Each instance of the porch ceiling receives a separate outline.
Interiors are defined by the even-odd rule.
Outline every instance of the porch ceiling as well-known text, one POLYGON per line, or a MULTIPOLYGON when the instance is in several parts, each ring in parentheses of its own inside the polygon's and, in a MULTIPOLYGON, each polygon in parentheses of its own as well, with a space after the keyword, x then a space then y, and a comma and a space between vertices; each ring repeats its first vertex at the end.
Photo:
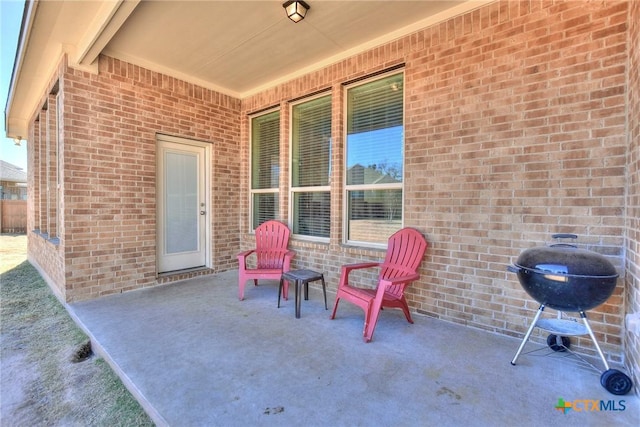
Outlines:
POLYGON ((102 53, 236 97, 241 98, 421 28, 480 6, 491 0, 353 1, 307 0, 311 8, 304 20, 296 24, 288 20, 282 6, 283 0, 241 1, 149 1, 131 0, 87 1, 43 1, 27 0, 10 89, 5 111, 7 137, 26 136, 29 119, 36 109, 62 54, 69 54, 70 66, 96 72, 98 55, 102 53))

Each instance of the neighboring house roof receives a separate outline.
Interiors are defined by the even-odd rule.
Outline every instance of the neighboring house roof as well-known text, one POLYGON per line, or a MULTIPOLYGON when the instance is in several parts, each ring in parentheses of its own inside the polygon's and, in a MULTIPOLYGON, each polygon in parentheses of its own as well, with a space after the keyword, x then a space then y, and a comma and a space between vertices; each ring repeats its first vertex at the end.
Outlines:
POLYGON ((311 7, 305 19, 295 24, 287 18, 281 1, 199 1, 186 3, 177 1, 48 1, 26 0, 24 14, 6 107, 6 130, 9 137, 26 137, 31 113, 38 109, 40 100, 58 66, 61 53, 67 53, 69 67, 97 73, 98 56, 102 54, 241 99, 279 84, 416 31, 494 0, 400 1, 308 1, 311 7))
POLYGON ((27 183, 27 174, 22 168, 2 160, 0 160, 0 181, 16 182, 21 183, 27 183))
POLYGON ((351 184, 365 184, 363 183, 371 184, 394 183, 402 182, 391 175, 381 170, 375 169, 375 167, 365 167, 359 164, 356 164, 347 170, 348 180, 351 184))

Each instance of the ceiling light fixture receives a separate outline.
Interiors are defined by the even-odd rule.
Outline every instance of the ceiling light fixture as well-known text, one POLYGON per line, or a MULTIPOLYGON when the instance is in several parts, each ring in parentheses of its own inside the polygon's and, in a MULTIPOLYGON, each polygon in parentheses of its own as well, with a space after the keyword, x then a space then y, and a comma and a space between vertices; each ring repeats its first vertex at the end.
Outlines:
POLYGON ((21 146, 21 142, 22 138, 21 136, 16 136, 18 137, 13 138, 15 146, 16 145, 17 146, 21 146))
POLYGON ((295 1, 291 0, 284 3, 283 6, 285 8, 287 15, 289 19, 296 23, 300 21, 305 18, 306 14, 310 7, 306 2, 302 1, 295 1))

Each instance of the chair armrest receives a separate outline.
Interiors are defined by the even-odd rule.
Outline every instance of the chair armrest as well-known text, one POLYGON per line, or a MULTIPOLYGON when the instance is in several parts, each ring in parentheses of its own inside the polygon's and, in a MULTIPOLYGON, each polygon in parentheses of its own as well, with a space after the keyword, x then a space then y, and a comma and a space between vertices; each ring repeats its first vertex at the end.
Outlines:
POLYGON ((421 277, 418 273, 414 273, 409 275, 398 277, 386 279, 382 279, 380 280, 380 284, 386 286, 390 286, 405 283, 412 282, 417 280, 421 277))
POLYGON ((364 263, 358 263, 342 265, 342 269, 343 273, 348 273, 353 270, 360 269, 378 267, 382 264, 381 263, 375 262, 368 262, 364 263))
POLYGON ((237 258, 240 270, 245 270, 246 268, 247 258, 256 251, 253 249, 241 252, 237 254, 237 258))
POLYGON ((247 257, 256 251, 254 250, 256 249, 251 249, 253 250, 249 250, 241 252, 237 254, 238 259, 243 259, 247 257))
POLYGON ((362 263, 358 263, 342 265, 341 270, 340 280, 338 286, 338 293, 341 289, 345 289, 350 286, 349 283, 349 278, 350 274, 353 270, 370 268, 375 267, 379 267, 382 263, 374 262, 366 262, 362 263))
POLYGON ((395 298, 399 295, 403 294, 405 288, 412 282, 420 278, 418 273, 410 274, 405 276, 387 279, 380 279, 376 292, 375 300, 381 305, 384 299, 388 297, 395 298), (391 292, 390 296, 387 292, 391 292))

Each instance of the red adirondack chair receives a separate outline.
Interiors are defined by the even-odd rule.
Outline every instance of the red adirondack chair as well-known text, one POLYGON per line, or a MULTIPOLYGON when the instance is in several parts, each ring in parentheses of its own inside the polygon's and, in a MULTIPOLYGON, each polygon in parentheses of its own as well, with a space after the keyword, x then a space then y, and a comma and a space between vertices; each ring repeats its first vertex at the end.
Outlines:
POLYGON ((346 265, 342 266, 341 276, 331 319, 335 318, 339 300, 344 299, 362 308, 365 313, 363 336, 365 342, 371 342, 380 311, 384 307, 392 307, 402 309, 408 322, 413 323, 404 294, 405 288, 412 282, 419 279, 418 269, 428 244, 420 232, 410 228, 404 228, 392 235, 388 241, 388 248, 384 262, 380 263, 371 262, 346 265), (380 267, 377 288, 373 289, 352 286, 349 282, 349 275, 353 270, 380 267))
MULTIPOLYGON (((237 255, 239 266, 239 299, 244 300, 244 289, 247 280, 253 279, 255 285, 257 286, 259 279, 265 279, 280 280, 282 273, 289 271, 291 261, 296 252, 287 249, 290 233, 289 228, 283 223, 273 220, 269 220, 257 227, 255 231, 256 245, 255 249, 242 252, 237 255), (247 268, 247 260, 250 255, 255 255, 255 268, 247 268)), ((288 282, 285 281, 283 292, 284 298, 288 300, 288 282)))

